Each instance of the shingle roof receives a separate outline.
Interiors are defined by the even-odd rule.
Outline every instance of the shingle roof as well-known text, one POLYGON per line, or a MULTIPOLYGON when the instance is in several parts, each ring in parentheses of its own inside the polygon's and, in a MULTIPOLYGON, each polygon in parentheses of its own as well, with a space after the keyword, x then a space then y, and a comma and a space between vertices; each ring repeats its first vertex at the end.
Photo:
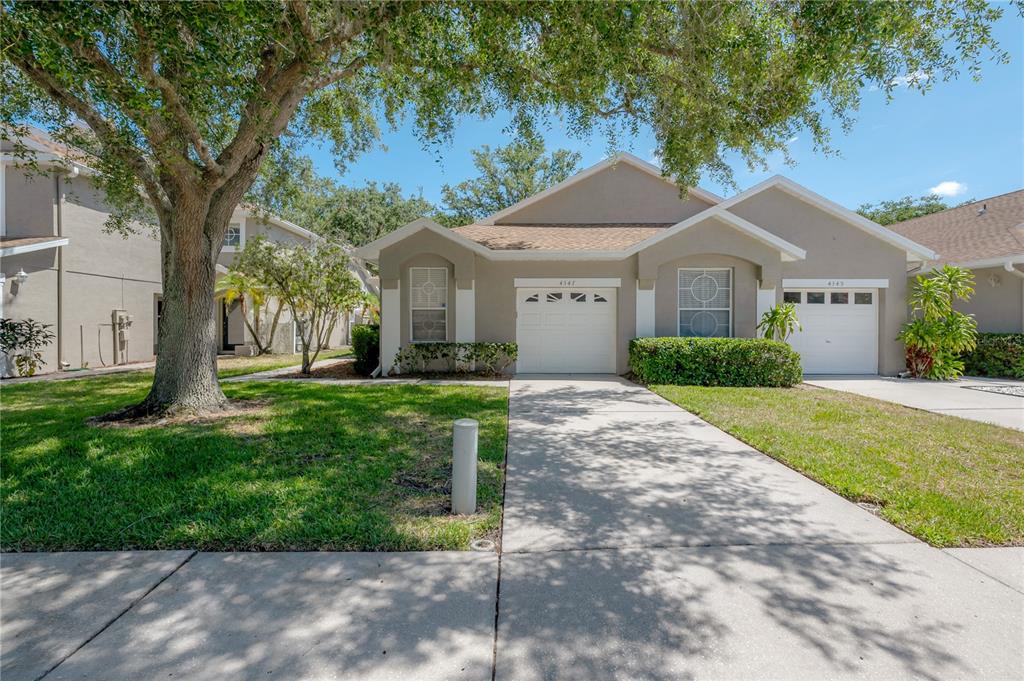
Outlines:
POLYGON ((454 228, 454 232, 494 250, 592 251, 620 251, 655 235, 674 224, 669 223, 558 224, 499 225, 471 225, 454 228))
POLYGON ((1024 189, 891 225, 890 229, 932 249, 940 255, 939 263, 951 262, 962 263, 1013 256, 1024 256, 1024 189))

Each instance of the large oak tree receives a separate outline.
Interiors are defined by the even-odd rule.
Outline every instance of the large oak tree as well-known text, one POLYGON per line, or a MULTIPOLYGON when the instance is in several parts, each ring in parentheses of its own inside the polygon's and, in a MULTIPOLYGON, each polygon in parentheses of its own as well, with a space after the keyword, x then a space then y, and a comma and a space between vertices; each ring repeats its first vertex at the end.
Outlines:
POLYGON ((142 193, 160 228, 165 309, 152 391, 137 411, 216 408, 225 402, 215 372, 213 299, 215 264, 231 213, 282 139, 328 138, 341 159, 359 152, 373 139, 378 121, 409 121, 425 141, 446 141, 461 116, 510 111, 519 133, 530 133, 535 122, 557 112, 575 134, 586 135, 605 121, 622 135, 645 125, 653 130, 665 169, 689 185, 703 172, 728 179, 724 154, 731 149, 756 164, 799 129, 808 129, 820 148, 828 145, 826 116, 846 120, 869 83, 890 91, 901 77, 925 71, 931 77, 911 79, 910 86, 925 89, 965 68, 976 74, 984 57, 1006 58, 991 41, 990 25, 1003 11, 980 0, 910 0, 903 2, 742 1, 732 2, 333 2, 325 0, 202 2, 96 2, 0 0, 3 60, 0 121, 14 131, 28 123, 42 124, 59 140, 89 148, 109 197, 128 209, 142 193))

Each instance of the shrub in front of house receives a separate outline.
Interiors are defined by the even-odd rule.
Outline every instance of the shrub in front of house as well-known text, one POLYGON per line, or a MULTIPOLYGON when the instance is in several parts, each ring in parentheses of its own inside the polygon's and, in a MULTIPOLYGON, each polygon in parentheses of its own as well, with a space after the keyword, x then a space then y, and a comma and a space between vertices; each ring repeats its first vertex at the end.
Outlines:
POLYGON ((648 384, 663 384, 750 387, 790 387, 802 381, 802 371, 799 355, 785 342, 760 338, 714 338, 663 337, 659 338, 637 338, 630 342, 630 363, 633 373, 639 381, 648 384))
POLYGON ((963 356, 965 374, 977 376, 1024 379, 1024 333, 978 333, 976 348, 963 356))
POLYGON ((379 364, 380 333, 378 325, 354 325, 351 330, 352 344, 352 350, 355 358, 354 367, 355 371, 362 375, 370 375, 379 364))
POLYGON ((396 364, 404 373, 427 372, 454 373, 468 373, 472 372, 490 375, 502 375, 518 357, 518 347, 516 343, 463 342, 426 342, 409 344, 400 350, 395 359, 396 364))

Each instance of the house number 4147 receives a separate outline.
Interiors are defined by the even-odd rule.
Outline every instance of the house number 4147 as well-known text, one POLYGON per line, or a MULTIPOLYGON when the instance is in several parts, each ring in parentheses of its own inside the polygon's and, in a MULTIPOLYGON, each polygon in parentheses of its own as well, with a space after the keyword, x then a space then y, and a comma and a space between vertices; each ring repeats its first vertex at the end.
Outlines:
POLYGON ((560 286, 574 286, 575 284, 575 280, 560 280, 559 283, 560 286))

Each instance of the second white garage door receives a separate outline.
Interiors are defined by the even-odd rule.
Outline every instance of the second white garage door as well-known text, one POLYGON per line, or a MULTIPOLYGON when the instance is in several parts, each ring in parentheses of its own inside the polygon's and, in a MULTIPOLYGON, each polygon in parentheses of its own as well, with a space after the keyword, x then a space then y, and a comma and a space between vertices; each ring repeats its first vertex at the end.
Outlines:
POLYGON ((615 373, 616 288, 517 288, 516 292, 518 360, 517 373, 615 373))
POLYGON ((804 373, 811 374, 876 374, 878 369, 878 311, 877 290, 787 290, 784 295, 785 302, 794 302, 803 330, 795 333, 789 338, 790 345, 800 354, 804 373))

